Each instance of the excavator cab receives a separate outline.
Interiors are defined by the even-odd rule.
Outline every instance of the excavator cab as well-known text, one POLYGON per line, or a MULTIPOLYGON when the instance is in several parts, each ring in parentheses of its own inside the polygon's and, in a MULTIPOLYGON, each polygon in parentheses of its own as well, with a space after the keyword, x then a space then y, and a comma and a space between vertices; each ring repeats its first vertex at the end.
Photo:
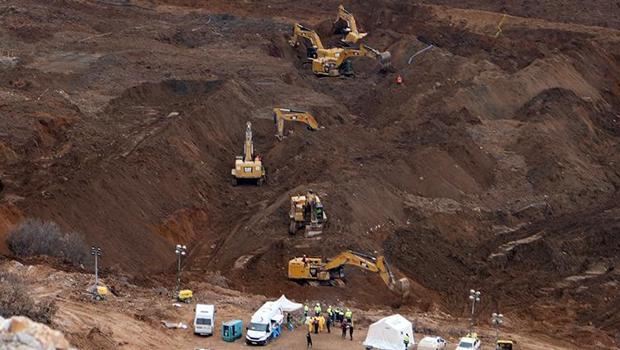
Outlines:
POLYGON ((315 206, 315 216, 318 220, 322 221, 324 214, 323 206, 321 203, 317 203, 315 206))
POLYGON ((318 48, 314 46, 308 46, 306 52, 307 50, 307 58, 312 59, 314 59, 318 57, 318 48))

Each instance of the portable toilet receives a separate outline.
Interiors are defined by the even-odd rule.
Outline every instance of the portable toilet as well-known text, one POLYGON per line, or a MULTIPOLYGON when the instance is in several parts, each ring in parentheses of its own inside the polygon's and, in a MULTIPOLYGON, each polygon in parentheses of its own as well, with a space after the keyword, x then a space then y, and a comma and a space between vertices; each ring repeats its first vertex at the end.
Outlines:
POLYGON ((222 339, 228 342, 232 342, 241 337, 242 337, 242 320, 234 320, 223 323, 222 328, 222 339))

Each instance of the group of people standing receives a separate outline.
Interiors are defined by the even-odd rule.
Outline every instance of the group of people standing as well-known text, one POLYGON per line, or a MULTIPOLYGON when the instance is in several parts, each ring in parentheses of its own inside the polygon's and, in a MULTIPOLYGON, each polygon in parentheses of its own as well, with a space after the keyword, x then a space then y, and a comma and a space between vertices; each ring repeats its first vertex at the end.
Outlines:
POLYGON ((353 339, 353 314, 351 310, 342 308, 329 306, 326 311, 326 315, 324 315, 320 303, 317 303, 313 308, 311 317, 310 309, 306 303, 304 306, 304 318, 305 322, 308 326, 308 331, 306 336, 308 349, 312 348, 312 338, 311 333, 317 334, 321 331, 327 330, 327 333, 331 333, 331 328, 335 326, 338 323, 342 331, 342 338, 345 339, 348 331, 351 342, 353 339))

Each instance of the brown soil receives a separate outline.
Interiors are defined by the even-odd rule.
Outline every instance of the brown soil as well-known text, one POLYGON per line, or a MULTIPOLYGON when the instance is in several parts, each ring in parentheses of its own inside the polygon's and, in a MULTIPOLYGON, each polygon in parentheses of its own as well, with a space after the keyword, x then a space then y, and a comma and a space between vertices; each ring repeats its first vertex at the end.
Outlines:
MULTIPOLYGON (((191 253, 184 264, 186 279, 198 283, 217 271, 226 285, 245 293, 279 296, 283 292, 296 299, 350 300, 365 309, 393 307, 466 316, 468 288, 483 290, 482 315, 498 309, 523 321, 519 326, 557 337, 570 334, 576 343, 613 347, 620 331, 618 308, 620 258, 618 188, 620 181, 620 9, 614 1, 596 1, 583 11, 581 2, 567 0, 535 5, 528 2, 452 1, 346 1, 368 35, 368 45, 392 52, 393 70, 382 73, 370 59, 354 61, 355 78, 316 78, 302 61, 304 49, 294 50, 286 42, 294 21, 317 27, 328 43, 337 43, 330 24, 338 3, 333 1, 78 1, 4 1, 0 6, 2 54, 20 57, 17 67, 0 66, 0 178, 1 182, 0 237, 24 216, 54 220, 103 248, 102 264, 145 284, 170 283, 175 267, 174 243, 188 244, 191 253), (377 276, 348 268, 344 288, 301 286, 286 279, 287 259, 300 254, 331 256, 344 249, 383 253, 399 273, 413 280, 413 296, 402 305, 377 276), (288 196, 311 187, 321 194, 331 223, 318 241, 287 235, 288 196), (256 147, 268 168, 268 182, 265 187, 229 186, 230 167, 241 150, 245 121, 252 120, 256 147), (269 110, 275 106, 310 109, 325 128, 312 133, 299 125, 286 125, 295 133, 278 143, 269 110), (432 43, 435 47, 408 62, 412 54, 432 43), (496 28, 504 12, 508 14, 498 38, 496 28), (393 84, 398 73, 405 79, 402 85, 393 84)), ((105 343, 105 330, 92 332, 92 338, 105 343)))

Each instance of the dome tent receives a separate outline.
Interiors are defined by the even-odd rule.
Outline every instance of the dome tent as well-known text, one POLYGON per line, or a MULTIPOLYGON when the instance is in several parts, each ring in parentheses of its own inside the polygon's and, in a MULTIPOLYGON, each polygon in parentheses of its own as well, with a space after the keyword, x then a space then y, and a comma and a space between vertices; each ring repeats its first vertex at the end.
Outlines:
POLYGON ((404 337, 408 334, 410 340, 409 347, 411 347, 415 344, 412 323, 399 314, 395 314, 384 318, 370 325, 366 339, 363 344, 367 347, 374 349, 387 350, 403 350, 404 346, 404 337))

